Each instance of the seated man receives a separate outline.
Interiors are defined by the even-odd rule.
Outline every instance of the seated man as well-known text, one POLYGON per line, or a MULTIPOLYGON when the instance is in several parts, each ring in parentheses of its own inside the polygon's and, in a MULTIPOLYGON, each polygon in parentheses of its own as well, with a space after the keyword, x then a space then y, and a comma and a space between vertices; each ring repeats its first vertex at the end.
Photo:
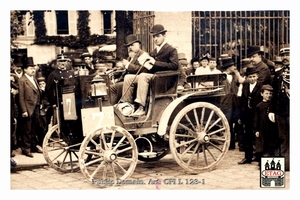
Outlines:
MULTIPOLYGON (((148 92, 149 87, 149 83, 154 73, 159 71, 174 70, 178 70, 179 63, 178 62, 178 55, 177 50, 166 42, 166 31, 162 25, 158 24, 153 26, 150 33, 153 35, 154 43, 158 46, 151 52, 149 57, 145 51, 138 59, 139 63, 143 68, 141 69, 146 69, 146 72, 143 72, 138 75, 126 75, 124 81, 123 90, 123 94, 122 101, 132 102, 133 90, 133 84, 137 84, 137 90, 135 102, 138 108, 131 116, 137 117, 145 115, 145 110, 146 100, 148 92)), ((135 45, 131 45, 129 48, 133 49, 135 45)))

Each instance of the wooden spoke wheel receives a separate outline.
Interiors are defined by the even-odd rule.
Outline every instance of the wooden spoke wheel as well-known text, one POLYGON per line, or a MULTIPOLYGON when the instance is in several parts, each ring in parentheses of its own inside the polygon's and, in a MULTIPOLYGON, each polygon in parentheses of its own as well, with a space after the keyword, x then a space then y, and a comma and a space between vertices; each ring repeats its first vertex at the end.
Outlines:
POLYGON ((230 131, 228 122, 222 111, 214 105, 206 102, 196 102, 186 106, 178 113, 174 119, 170 129, 170 135, 169 142, 171 153, 178 164, 187 171, 193 173, 198 173, 213 170, 224 157, 228 150, 230 141, 230 131))
POLYGON ((93 184, 97 185, 100 187, 108 187, 116 185, 127 178, 131 176, 134 171, 137 164, 138 158, 137 148, 134 139, 130 133, 121 127, 115 126, 101 128, 94 131, 85 137, 80 147, 79 154, 80 168, 85 177, 93 184), (90 156, 90 159, 84 159, 88 156, 90 156))
POLYGON ((58 171, 63 172, 74 172, 79 171, 79 164, 78 153, 80 145, 80 143, 69 145, 68 144, 64 139, 59 131, 58 127, 58 123, 57 125, 52 126, 47 133, 44 138, 43 143, 43 154, 46 161, 49 165, 49 166, 58 171))

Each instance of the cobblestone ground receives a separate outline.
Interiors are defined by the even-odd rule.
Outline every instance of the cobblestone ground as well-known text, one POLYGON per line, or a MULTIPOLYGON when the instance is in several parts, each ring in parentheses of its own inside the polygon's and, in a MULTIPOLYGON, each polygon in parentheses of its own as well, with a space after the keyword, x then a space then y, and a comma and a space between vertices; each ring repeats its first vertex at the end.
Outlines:
POLYGON ((37 169, 13 172, 10 176, 11 190, 95 190, 99 189, 104 190, 159 190, 290 190, 290 173, 286 171, 285 188, 260 188, 260 172, 256 161, 251 164, 239 165, 236 163, 240 161, 244 154, 236 150, 233 151, 228 151, 224 158, 213 171, 203 173, 194 175, 188 174, 176 163, 171 154, 156 162, 139 162, 133 174, 128 180, 132 181, 137 180, 141 181, 145 184, 122 184, 117 186, 105 188, 100 188, 86 180, 81 172, 69 173, 60 173, 51 168, 47 167, 37 169), (160 184, 156 181, 159 180, 160 184))

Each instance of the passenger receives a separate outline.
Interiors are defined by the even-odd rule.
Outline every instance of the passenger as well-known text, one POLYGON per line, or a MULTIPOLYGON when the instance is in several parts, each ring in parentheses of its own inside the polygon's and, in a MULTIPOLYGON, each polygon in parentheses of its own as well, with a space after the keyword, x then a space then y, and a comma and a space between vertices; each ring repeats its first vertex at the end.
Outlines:
POLYGON ((250 60, 251 64, 257 69, 258 73, 258 82, 260 82, 263 84, 271 84, 271 73, 269 68, 266 63, 263 62, 263 52, 259 46, 251 46, 248 48, 248 52, 247 56, 250 60))
POLYGON ((39 124, 39 120, 41 99, 41 92, 38 86, 37 82, 35 78, 35 69, 32 57, 28 57, 26 64, 22 67, 24 67, 24 75, 18 80, 19 86, 19 98, 20 112, 22 117, 20 121, 20 124, 22 132, 22 146, 21 144, 22 154, 32 158, 33 156, 32 152, 42 153, 42 148, 38 144, 37 136, 38 132, 37 132, 39 124))
MULTIPOLYGON (((151 53, 150 51, 150 56, 146 56, 145 59, 139 61, 140 64, 149 71, 146 73, 142 73, 135 77, 135 75, 126 75, 125 77, 123 89, 123 96, 125 100, 131 100, 133 95, 133 90, 131 89, 129 90, 130 92, 126 94, 126 89, 132 87, 132 82, 137 85, 137 89, 136 98, 134 102, 138 105, 138 109, 131 115, 137 117, 145 115, 146 98, 148 93, 149 83, 154 73, 159 71, 174 70, 178 70, 179 63, 178 62, 178 55, 177 50, 166 42, 166 34, 167 30, 164 29, 163 25, 159 24, 155 24, 151 29, 151 33, 153 37, 154 42, 157 46, 151 53)), ((132 48, 132 46, 129 47, 132 48)))
POLYGON ((190 65, 191 63, 191 67, 188 67, 188 69, 186 71, 187 76, 191 75, 195 75, 195 73, 196 69, 200 67, 200 63, 198 58, 197 57, 192 59, 191 58, 190 65))
POLYGON ((187 60, 184 53, 180 53, 178 54, 179 66, 180 73, 179 80, 177 90, 177 91, 181 91, 185 89, 191 88, 191 86, 187 83, 186 79, 187 75, 186 72, 188 64, 187 60))
POLYGON ((140 73, 145 72, 149 72, 147 68, 143 67, 144 62, 143 64, 139 62, 139 58, 144 55, 150 56, 145 51, 141 50, 141 41, 133 34, 131 34, 126 37, 126 45, 125 43, 126 47, 127 45, 129 57, 127 59, 123 59, 122 62, 124 67, 126 71, 125 72, 116 84, 112 86, 110 90, 112 95, 112 104, 115 104, 119 102, 119 99, 123 102, 133 103, 133 98, 136 82, 140 73), (120 94, 120 90, 122 91, 121 96, 120 94))
POLYGON ((208 69, 209 62, 210 58, 210 55, 209 54, 205 54, 201 59, 200 57, 200 64, 201 66, 195 70, 195 75, 201 75, 205 74, 208 69))
POLYGON ((95 72, 95 68, 92 62, 93 62, 93 60, 92 56, 89 52, 86 52, 82 53, 80 57, 81 57, 81 58, 86 64, 86 69, 88 69, 89 73, 89 74, 93 74, 95 72))
POLYGON ((241 100, 240 116, 239 117, 240 121, 244 124, 245 130, 243 141, 244 152, 244 158, 237 164, 249 164, 253 161, 257 161, 257 159, 253 159, 253 146, 255 139, 253 132, 254 134, 254 128, 253 130, 254 123, 253 118, 254 120, 255 108, 256 106, 262 99, 260 92, 262 86, 261 82, 258 82, 258 73, 259 73, 256 68, 251 66, 246 69, 247 82, 243 85, 241 100))

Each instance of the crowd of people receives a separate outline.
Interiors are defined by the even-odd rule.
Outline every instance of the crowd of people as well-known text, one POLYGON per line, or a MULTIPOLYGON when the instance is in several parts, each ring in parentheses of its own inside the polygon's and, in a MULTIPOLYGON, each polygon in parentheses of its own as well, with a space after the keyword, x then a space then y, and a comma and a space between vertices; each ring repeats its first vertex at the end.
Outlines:
MULTIPOLYGON (((180 72, 178 87, 178 92, 192 87, 186 80, 188 76, 193 75, 216 74, 225 73, 227 78, 224 82, 225 95, 220 98, 220 107, 229 122, 231 139, 229 149, 234 150, 237 142, 240 151, 244 151, 246 156, 237 164, 248 164, 258 160, 263 156, 284 156, 286 161, 286 170, 289 170, 289 86, 282 83, 289 78, 289 51, 283 50, 274 61, 266 60, 263 52, 259 46, 249 46, 247 58, 243 59, 240 64, 228 55, 223 55, 219 58, 214 58, 208 53, 201 57, 194 57, 189 63, 184 53, 178 53, 176 48, 167 43, 167 31, 162 24, 156 24, 151 29, 150 33, 156 46, 154 50, 148 53, 141 49, 141 42, 134 33, 126 37, 126 46, 128 50, 128 58, 122 60, 114 61, 110 58, 103 60, 98 58, 94 60, 90 52, 83 53, 80 58, 71 59, 62 54, 58 55, 52 71, 47 77, 42 75, 30 56, 24 59, 18 58, 13 60, 11 69, 11 157, 14 157, 14 150, 21 148, 23 155, 33 158, 32 152, 42 153, 42 143, 49 126, 55 119, 53 109, 57 104, 57 98, 54 93, 56 81, 64 80, 66 84, 72 86, 72 77, 83 75, 100 75, 116 69, 122 70, 120 76, 111 81, 110 98, 112 105, 127 103, 132 105, 132 110, 124 115, 131 117, 140 117, 146 114, 146 102, 150 80, 155 72, 171 70, 180 72)), ((206 88, 212 86, 200 82, 198 87, 206 88)), ((16 166, 15 162, 11 158, 11 165, 16 166)))

